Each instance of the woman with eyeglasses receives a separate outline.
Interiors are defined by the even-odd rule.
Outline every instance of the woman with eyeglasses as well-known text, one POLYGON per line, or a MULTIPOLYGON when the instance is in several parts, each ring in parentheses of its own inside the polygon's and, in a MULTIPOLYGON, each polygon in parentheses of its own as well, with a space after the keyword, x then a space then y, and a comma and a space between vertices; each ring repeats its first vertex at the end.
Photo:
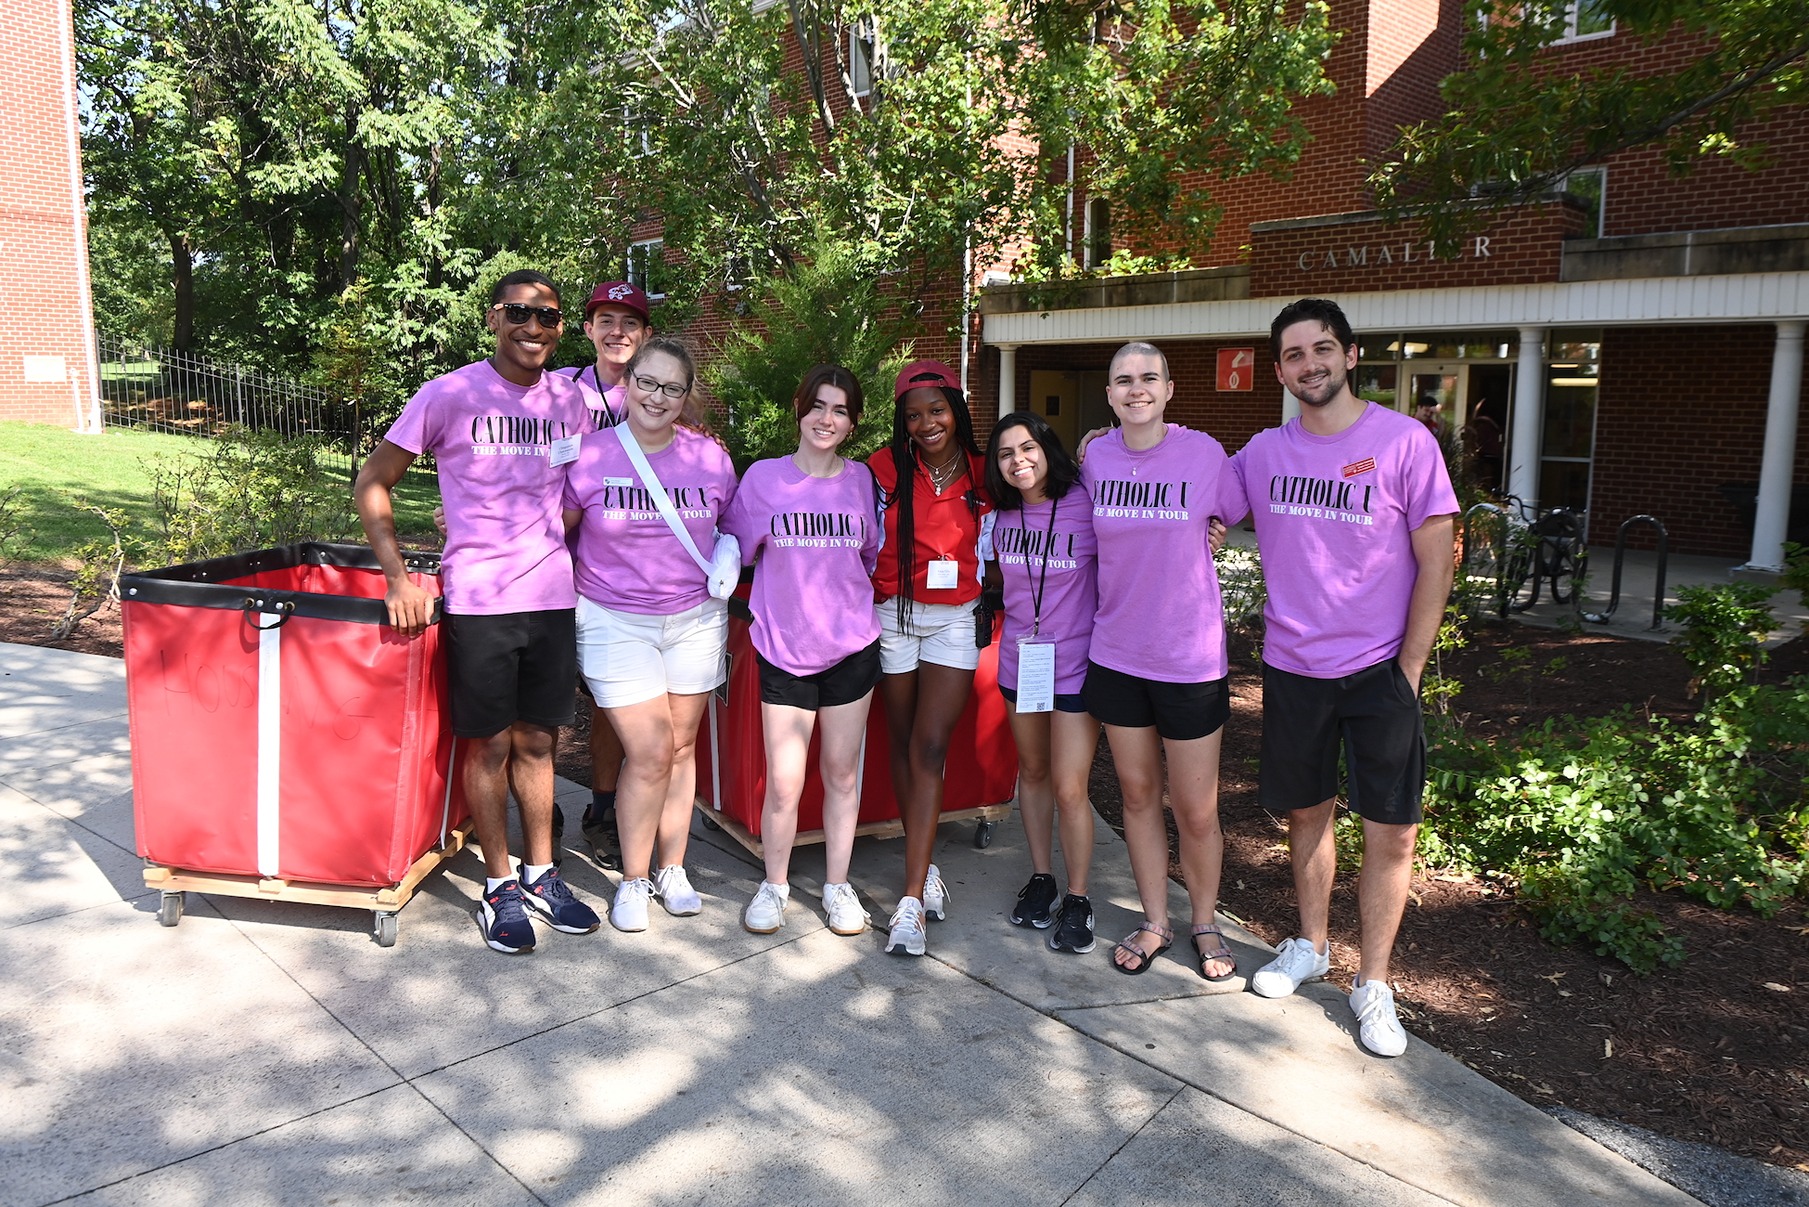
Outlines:
POLYGON ((722 682, 727 631, 726 597, 739 570, 739 552, 730 553, 727 570, 714 573, 703 565, 717 556, 717 522, 736 493, 736 476, 728 453, 712 435, 681 421, 695 381, 695 366, 685 346, 660 337, 644 343, 626 367, 626 409, 621 425, 586 436, 565 488, 566 523, 577 527, 576 566, 579 663, 592 695, 621 739, 626 757, 616 796, 622 875, 611 911, 611 923, 621 931, 646 930, 649 901, 656 896, 670 915, 700 913, 702 903, 683 867, 694 795, 696 734, 711 691, 722 682))
POLYGON ((884 509, 884 539, 873 581, 881 620, 882 698, 887 718, 893 784, 905 833, 905 889, 890 923, 886 952, 920 957, 926 950, 925 919, 946 917, 948 892, 931 858, 943 799, 943 768, 951 734, 968 700, 983 641, 978 640, 975 606, 982 592, 982 543, 992 508, 984 486, 985 471, 964 395, 952 370, 938 361, 921 360, 906 366, 896 377, 894 428, 891 444, 870 459, 884 509))
POLYGON ((842 936, 862 933, 870 920, 848 878, 857 821, 861 752, 874 685, 880 680, 879 625, 870 584, 879 546, 876 485, 867 468, 838 454, 863 414, 863 392, 856 378, 842 366, 819 365, 807 372, 792 401, 800 435, 795 453, 751 465, 724 520, 724 529, 739 539, 744 559, 757 565, 750 601, 752 637, 758 664, 767 777, 761 824, 766 875, 744 913, 743 926, 752 933, 773 933, 782 926, 790 894, 788 873, 813 730, 820 739, 826 872, 822 903, 830 931, 842 936))
POLYGON ((1095 949, 1094 914, 1086 892, 1095 830, 1087 786, 1101 727, 1081 699, 1097 605, 1097 550, 1090 494, 1080 481, 1080 470, 1044 417, 1020 410, 997 421, 986 456, 986 484, 998 509, 991 539, 1004 584, 1004 619, 998 659, 998 681, 1019 755, 1018 798, 1033 870, 1008 918, 1013 925, 1049 930, 1049 949, 1083 954, 1095 949), (1060 894, 1053 872, 1053 841, 1057 818, 1067 878, 1066 894, 1060 894))

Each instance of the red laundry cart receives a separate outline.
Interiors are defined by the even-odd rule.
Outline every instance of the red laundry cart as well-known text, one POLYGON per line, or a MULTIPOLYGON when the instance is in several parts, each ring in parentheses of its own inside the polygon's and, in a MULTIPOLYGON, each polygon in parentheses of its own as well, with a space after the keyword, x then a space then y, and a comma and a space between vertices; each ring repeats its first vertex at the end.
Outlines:
MULTIPOLYGON (((436 598, 432 624, 417 637, 403 636, 387 624, 383 576, 373 554, 362 544, 305 543, 121 576, 137 852, 146 860, 145 883, 162 891, 160 922, 177 925, 187 890, 370 909, 378 944, 394 945, 398 912, 427 874, 462 847, 470 826, 451 774, 453 754, 436 598)), ((413 581, 438 597, 439 555, 411 553, 406 558, 413 581)))
MULTIPOLYGON (((707 824, 717 825, 758 856, 763 853, 760 828, 766 776, 757 666, 743 587, 740 597, 731 601, 728 643, 729 672, 727 682, 713 697, 697 746, 697 807, 707 824)), ((975 819, 975 846, 989 846, 995 822, 1009 814, 1016 787, 1018 756, 997 682, 997 638, 981 655, 970 699, 952 734, 946 765, 942 820, 975 819)), ((890 775, 890 745, 883 703, 876 689, 863 745, 858 834, 888 837, 903 833, 890 775)), ((817 772, 818 742, 814 736, 809 756, 809 774, 799 808, 797 844, 822 843, 822 784, 817 772)))

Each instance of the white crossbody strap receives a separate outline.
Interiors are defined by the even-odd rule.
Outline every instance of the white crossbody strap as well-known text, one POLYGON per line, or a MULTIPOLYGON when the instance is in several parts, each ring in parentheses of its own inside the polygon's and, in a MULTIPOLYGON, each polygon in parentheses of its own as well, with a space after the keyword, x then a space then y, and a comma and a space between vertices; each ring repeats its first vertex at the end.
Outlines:
POLYGON ((638 443, 628 429, 629 425, 623 421, 612 428, 622 445, 646 490, 666 522, 693 560, 707 576, 713 571, 713 563, 702 555, 679 516, 668 495, 638 443))

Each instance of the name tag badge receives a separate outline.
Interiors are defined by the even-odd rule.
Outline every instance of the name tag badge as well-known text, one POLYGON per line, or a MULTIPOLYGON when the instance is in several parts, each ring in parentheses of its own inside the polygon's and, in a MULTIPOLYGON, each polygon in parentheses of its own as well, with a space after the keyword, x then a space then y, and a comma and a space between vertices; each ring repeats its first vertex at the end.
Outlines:
POLYGON ((1018 647, 1019 659, 1016 709, 1020 713, 1053 712, 1055 691, 1056 645, 1051 640, 1019 638, 1018 647))
POLYGON ((636 482, 633 478, 625 477, 605 476, 602 483, 607 487, 629 488, 635 486, 636 482))
POLYGON ((926 574, 926 588, 932 590, 940 590, 955 589, 959 584, 959 563, 954 560, 943 559, 928 562, 926 574))
POLYGON ((568 464, 576 460, 579 454, 580 439, 579 435, 553 439, 550 448, 550 459, 552 466, 556 467, 568 464))

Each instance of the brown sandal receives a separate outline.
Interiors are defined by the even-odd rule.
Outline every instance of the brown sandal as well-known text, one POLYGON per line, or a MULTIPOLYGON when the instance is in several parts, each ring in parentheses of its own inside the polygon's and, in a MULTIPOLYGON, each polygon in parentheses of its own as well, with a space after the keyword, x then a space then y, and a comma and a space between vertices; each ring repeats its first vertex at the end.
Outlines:
POLYGON ((1238 967, 1235 956, 1226 943, 1222 931, 1214 924, 1193 927, 1191 932, 1202 978, 1211 983, 1222 983, 1231 979, 1237 975, 1238 967), (1210 960, 1230 960, 1232 966, 1230 970, 1218 976, 1209 975, 1205 969, 1210 960), (1199 937, 1207 934, 1216 935, 1220 938, 1216 949, 1211 951, 1202 951, 1198 942, 1199 937))
POLYGON ((1139 975, 1148 969, 1152 962, 1171 947, 1175 932, 1170 928, 1161 926, 1145 919, 1131 934, 1114 945, 1114 952, 1123 951, 1136 957, 1140 961, 1134 968, 1113 959, 1113 965, 1118 971, 1127 975, 1139 975), (1163 941, 1146 954, 1132 943, 1140 932, 1149 932, 1163 941))

